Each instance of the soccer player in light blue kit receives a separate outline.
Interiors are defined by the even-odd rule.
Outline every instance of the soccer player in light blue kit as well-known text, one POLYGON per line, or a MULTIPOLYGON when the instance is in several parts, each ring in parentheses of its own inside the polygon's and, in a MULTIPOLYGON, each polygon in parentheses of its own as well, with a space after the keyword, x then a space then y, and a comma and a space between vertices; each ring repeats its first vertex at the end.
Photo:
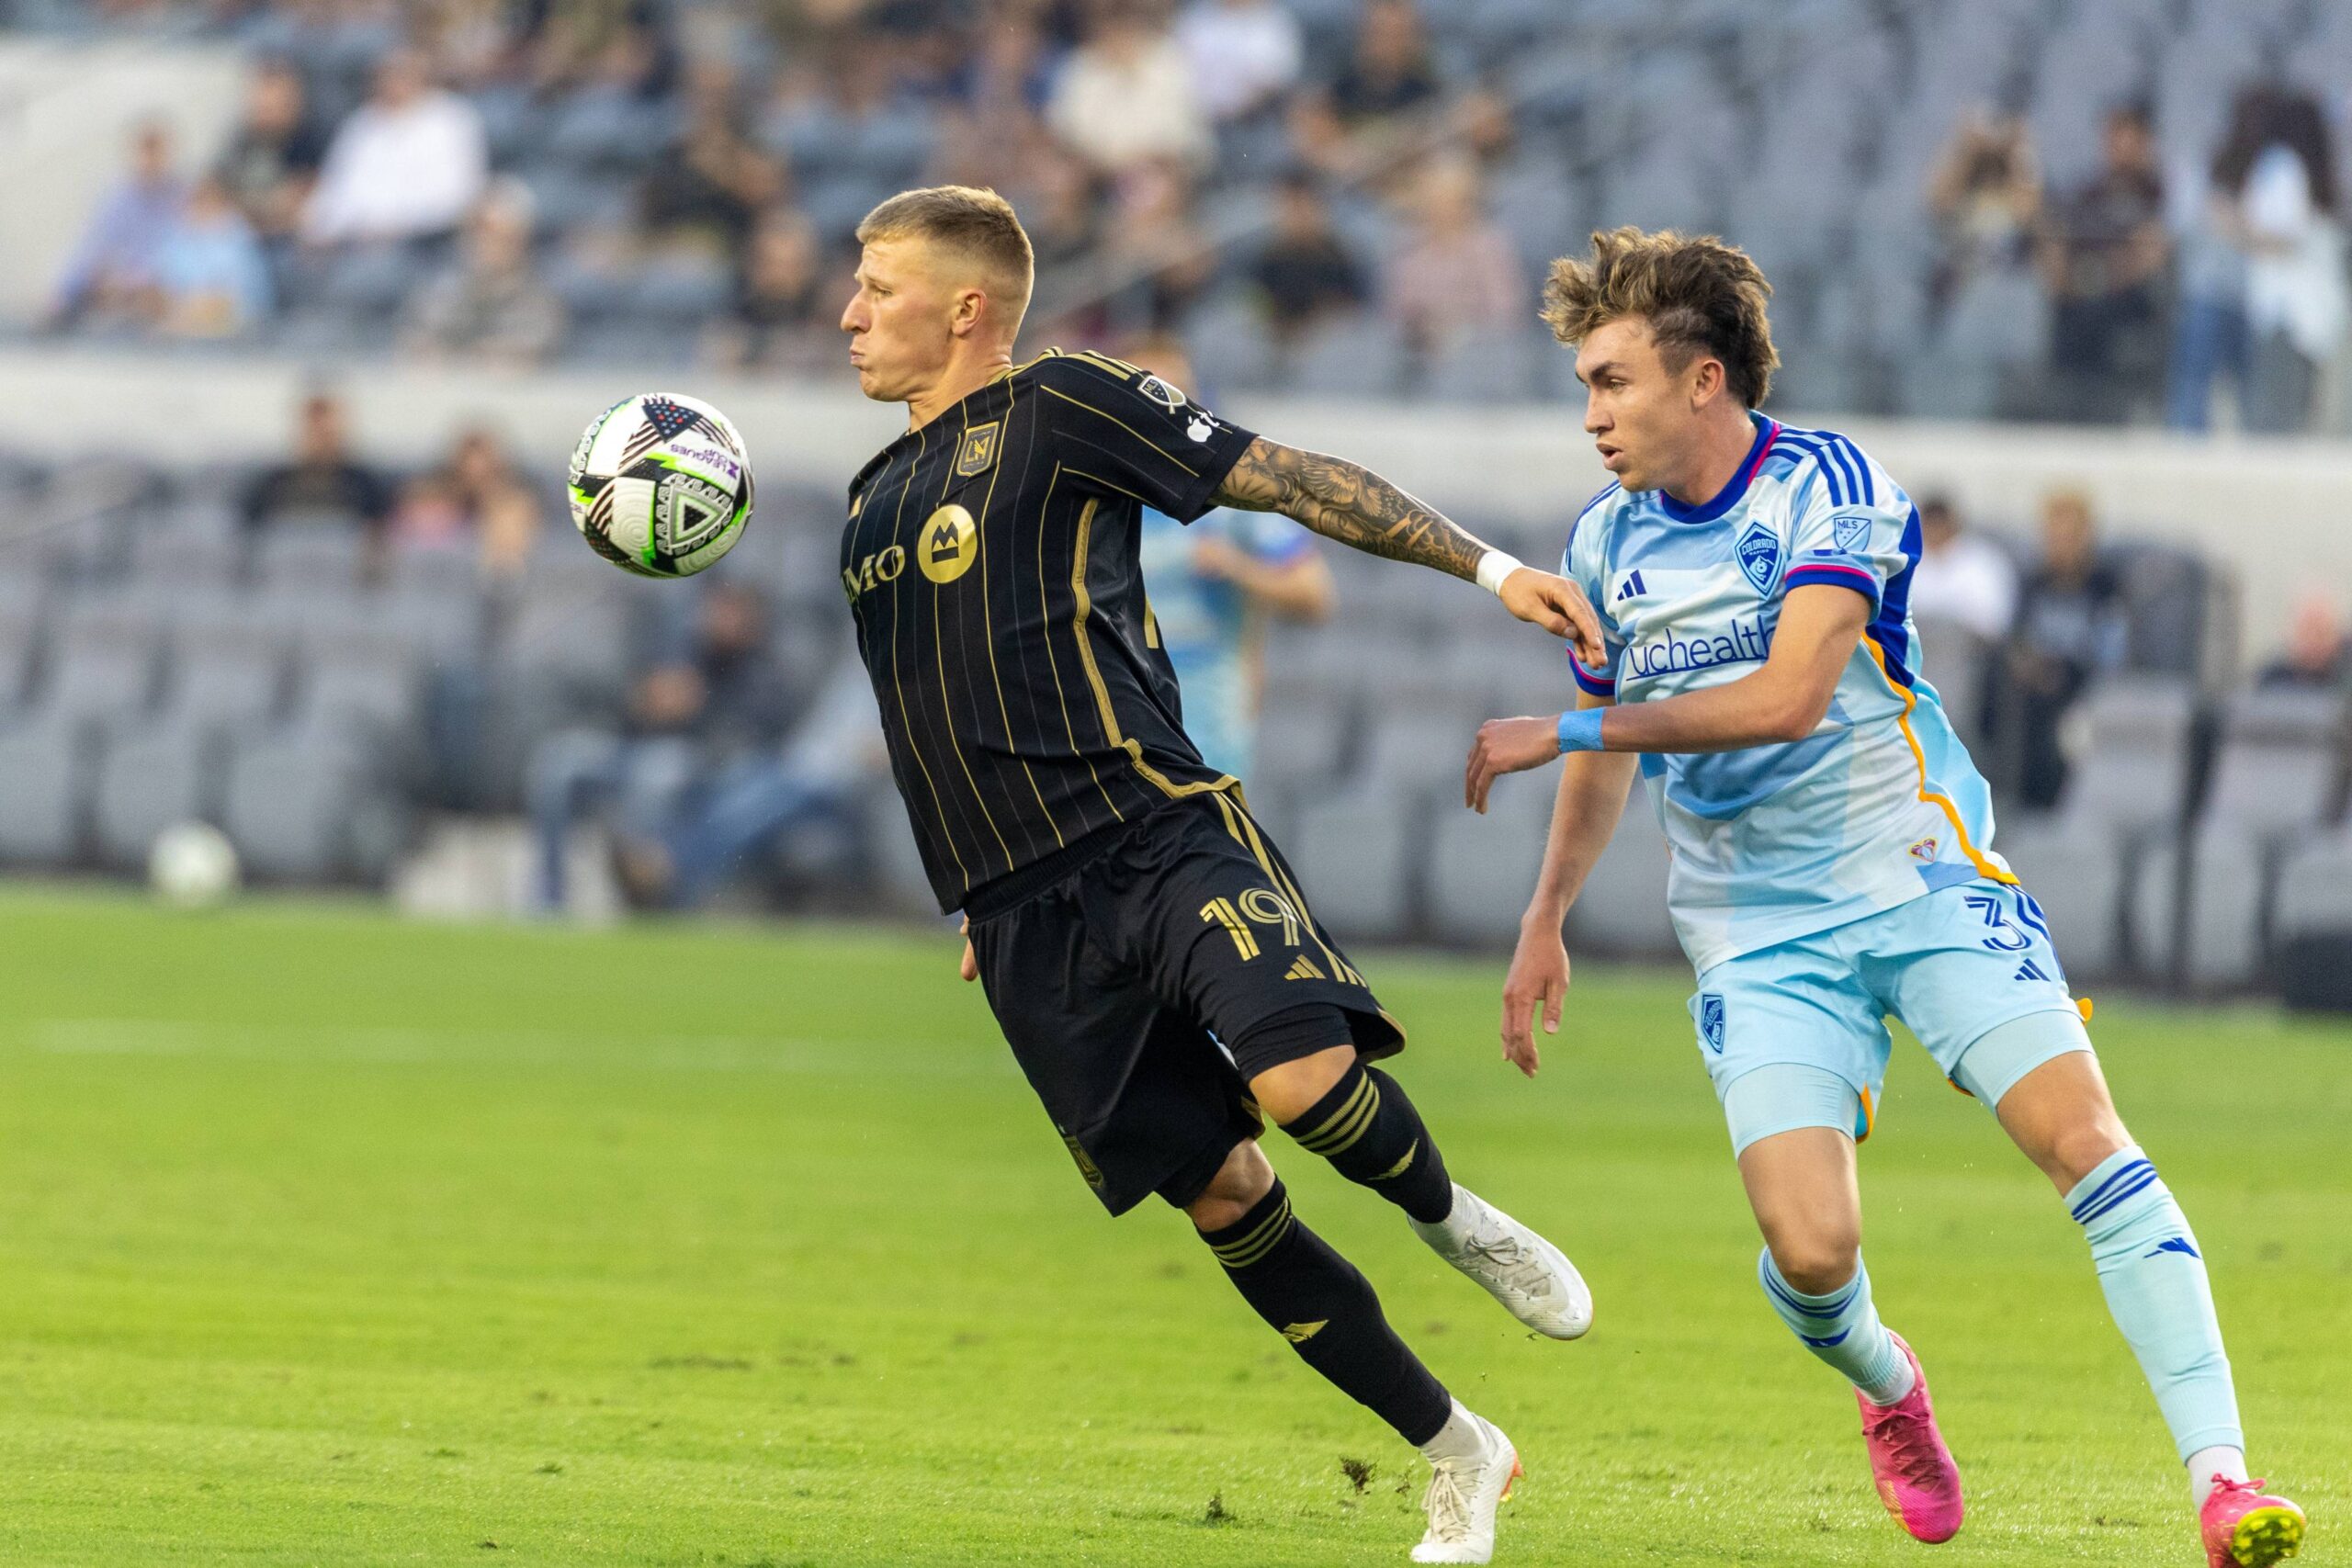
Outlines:
POLYGON ((1862 1258, 1854 1145, 1870 1134, 1891 1046, 1884 1016, 1902 1018, 1951 1082, 1981 1102, 2058 1190, 2085 1234, 2112 1315, 2143 1370, 2187 1466, 2211 1568, 2261 1568, 2296 1551, 2305 1529, 2301 1510, 2248 1478, 2234 1390, 2197 1239, 2157 1170, 2119 1119, 2040 908, 1995 850, 1990 796, 1928 684, 1906 600, 1921 546, 1917 511, 1886 471, 1838 434, 1786 427, 1758 412, 1778 362, 1765 310, 1770 287, 1747 255, 1716 240, 1623 229, 1596 236, 1592 256, 1554 265, 1544 313, 1589 390, 1585 424, 1615 481, 1586 505, 1570 533, 1565 570, 1601 614, 1609 666, 1577 666, 1577 710, 1483 725, 1465 771, 1465 801, 1482 811, 1494 777, 1566 756, 1544 862, 1503 994, 1504 1054, 1531 1077, 1539 1064, 1531 1019, 1555 1032, 1569 976, 1561 922, 1641 773, 1672 848, 1668 901, 1699 987, 1690 1004, 1698 1050, 1722 1102, 1745 1187, 1767 1245, 1758 1263, 1761 1294, 1806 1348, 1855 1384, 1874 1481, 1890 1511, 1918 1540, 1947 1540, 1962 1525, 1962 1493, 1916 1355, 1880 1319, 1862 1258))
MULTIPOLYGON (((1148 588, 1149 634, 1157 637, 1179 680, 1185 732, 1209 764, 1247 783, 1253 777, 1264 620, 1269 616, 1316 623, 1329 618, 1336 598, 1330 572, 1305 532, 1280 516, 1219 507, 1187 525, 1148 506, 1143 510, 1138 558, 1148 588)), ((1151 338, 1135 347, 1130 361, 1175 387, 1199 385, 1181 347, 1169 338, 1151 338)))

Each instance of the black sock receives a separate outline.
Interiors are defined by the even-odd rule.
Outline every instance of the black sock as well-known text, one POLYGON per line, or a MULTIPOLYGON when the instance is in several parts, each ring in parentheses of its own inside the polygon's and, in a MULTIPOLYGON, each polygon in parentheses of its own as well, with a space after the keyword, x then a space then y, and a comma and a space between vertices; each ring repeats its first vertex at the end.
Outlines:
POLYGON ((1267 1194, 1238 1223, 1222 1230, 1201 1233, 1248 1303, 1288 1341, 1302 1359, 1337 1387, 1374 1412, 1417 1447, 1433 1438, 1452 1414, 1451 1395, 1387 1325, 1373 1288, 1362 1273, 1293 1215, 1283 1184, 1277 1179, 1267 1194))
POLYGON ((1344 1176, 1388 1198, 1417 1220, 1432 1224, 1445 1219, 1453 1205, 1453 1182, 1435 1144, 1402 1088, 1377 1068, 1354 1065, 1314 1107, 1282 1128, 1305 1149, 1326 1158, 1344 1176))

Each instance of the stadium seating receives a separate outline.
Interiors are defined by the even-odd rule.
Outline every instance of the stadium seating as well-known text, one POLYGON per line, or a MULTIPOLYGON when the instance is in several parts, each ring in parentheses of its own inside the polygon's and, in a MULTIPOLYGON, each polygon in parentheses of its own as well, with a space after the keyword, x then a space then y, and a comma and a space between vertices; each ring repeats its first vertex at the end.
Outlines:
POLYGON ((2154 967, 2194 990, 2224 990, 2247 986, 2261 976, 2268 956, 2273 897, 2289 849, 2339 814, 2346 754, 2345 700, 2341 694, 2285 690, 2241 693, 2226 703, 2202 813, 2186 839, 2150 856, 2136 935, 2144 949, 2166 954, 2154 967))

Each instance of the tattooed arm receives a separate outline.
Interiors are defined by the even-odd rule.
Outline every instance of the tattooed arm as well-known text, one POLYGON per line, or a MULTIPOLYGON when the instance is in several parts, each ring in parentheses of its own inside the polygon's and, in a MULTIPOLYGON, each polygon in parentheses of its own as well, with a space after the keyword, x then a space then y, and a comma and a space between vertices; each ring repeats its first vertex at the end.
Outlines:
MULTIPOLYGON (((1259 436, 1238 459, 1213 499, 1217 504, 1284 513, 1317 534, 1375 556, 1423 565, 1474 581, 1489 546, 1383 478, 1351 461, 1277 445, 1259 436)), ((1497 591, 1513 615, 1574 640, 1589 666, 1599 668, 1607 662, 1597 618, 1580 590, 1562 578, 1522 566, 1507 576, 1497 591)))

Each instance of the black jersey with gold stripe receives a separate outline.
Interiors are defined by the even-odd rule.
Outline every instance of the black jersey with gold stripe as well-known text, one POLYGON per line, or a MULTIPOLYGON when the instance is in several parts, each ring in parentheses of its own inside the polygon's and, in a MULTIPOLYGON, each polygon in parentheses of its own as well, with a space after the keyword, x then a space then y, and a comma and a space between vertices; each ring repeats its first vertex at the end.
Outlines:
POLYGON ((1182 729, 1178 685, 1153 624, 1137 560, 1143 507, 1193 522, 1253 438, 1157 377, 1105 355, 1052 352, 1001 375, 873 457, 852 483, 840 561, 863 659, 873 682, 895 774, 942 909, 961 908, 972 889, 1054 855, 1091 833, 1138 818, 1174 798, 1231 784, 1204 762, 1182 729))

